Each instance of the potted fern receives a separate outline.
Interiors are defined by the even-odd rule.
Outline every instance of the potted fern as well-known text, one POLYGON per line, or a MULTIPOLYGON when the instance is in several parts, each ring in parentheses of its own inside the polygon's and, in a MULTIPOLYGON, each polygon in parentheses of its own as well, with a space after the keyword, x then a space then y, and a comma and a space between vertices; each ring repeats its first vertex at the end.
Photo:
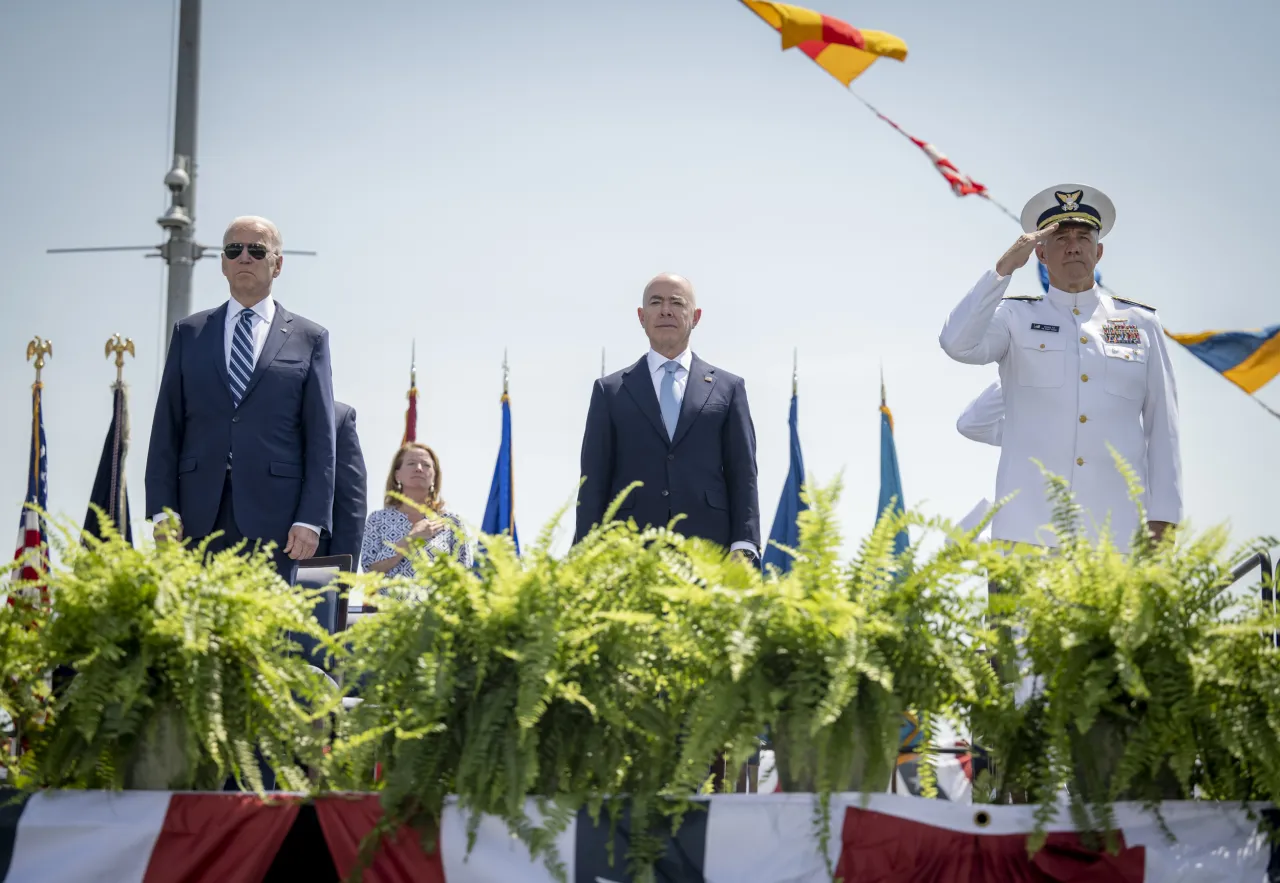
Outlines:
POLYGON ((38 644, 39 626, 47 617, 42 608, 25 596, 26 585, 15 579, 6 586, 8 597, 0 595, 0 780, 7 780, 11 786, 18 773, 18 748, 23 737, 25 724, 42 720, 47 708, 48 694, 38 644))
MULTIPOLYGON (((1246 800, 1280 795, 1280 763, 1259 747, 1280 737, 1280 699, 1276 651, 1261 636, 1276 625, 1273 614, 1232 594, 1231 564, 1242 556, 1227 553, 1227 533, 1219 528, 1196 535, 1184 530, 1157 543, 1140 529, 1126 555, 1118 551, 1103 531, 1095 542, 1081 528, 1082 515, 1064 479, 1047 476, 1059 548, 1009 557, 1001 580, 1009 590, 993 608, 1006 639, 1000 657, 1021 660, 1019 675, 1034 687, 1024 702, 1014 703, 1011 691, 977 710, 976 725, 997 758, 996 798, 1019 793, 1036 805, 1038 832, 1055 815, 1060 792, 1067 789, 1074 823, 1083 831, 1105 832, 1114 829, 1113 802, 1138 799, 1153 809, 1160 800, 1205 797, 1246 800)), ((1128 465, 1116 458, 1142 522, 1141 489, 1128 465)))
POLYGON ((972 572, 966 554, 987 554, 968 536, 928 557, 915 548, 895 557, 892 538, 906 522, 943 532, 947 525, 913 516, 887 517, 849 566, 837 562, 836 488, 812 493, 795 569, 786 579, 767 579, 712 545, 680 536, 678 521, 668 530, 607 521, 558 559, 549 555, 550 532, 520 559, 507 539, 486 536, 483 563, 478 571, 416 553, 417 582, 385 581, 379 615, 356 623, 345 679, 364 683, 363 703, 342 723, 329 780, 335 787, 367 787, 375 761, 382 764, 383 834, 407 822, 432 837, 447 796, 455 793, 462 810, 499 816, 553 870, 563 870, 552 848, 555 837, 579 809, 631 812, 629 865, 643 877, 692 796, 707 789, 710 762, 719 753, 738 764, 755 749, 757 734, 770 725, 787 786, 818 791, 883 788, 894 768, 900 712, 907 708, 940 715, 960 703, 978 701, 991 669, 962 640, 976 621, 972 605, 954 588, 972 572), (542 821, 535 825, 525 814, 526 796, 542 798, 542 821))
POLYGON ((243 555, 232 549, 205 559, 205 547, 169 542, 145 548, 132 547, 103 518, 104 538, 82 537, 79 528, 61 526, 50 535, 62 561, 46 574, 51 606, 35 630, 35 659, 43 672, 62 667, 73 674, 57 679, 47 719, 23 721, 29 750, 21 757, 22 772, 30 786, 48 788, 220 789, 228 777, 262 791, 263 783, 254 754, 257 749, 284 787, 301 790, 309 784, 303 768, 320 766, 323 734, 314 725, 336 702, 297 651, 291 636, 307 633, 323 644, 329 639, 310 614, 316 595, 291 588, 278 577, 266 550, 243 555))
POLYGON ((379 614, 354 624, 346 680, 363 682, 362 704, 342 723, 329 781, 338 787, 365 786, 374 761, 382 764, 383 833, 410 822, 431 839, 448 795, 455 794, 462 810, 499 816, 554 871, 564 873, 553 840, 580 809, 618 811, 625 800, 633 833, 629 855, 616 857, 642 875, 664 848, 665 835, 706 782, 715 752, 753 735, 745 715, 709 728, 692 726, 693 717, 716 718, 718 674, 734 641, 742 639, 743 602, 759 584, 756 569, 725 557, 721 550, 666 529, 640 530, 632 523, 608 523, 583 539, 562 559, 550 555, 551 527, 519 559, 507 538, 485 536, 482 565, 474 571, 447 559, 412 554, 418 584, 386 580, 379 614), (525 815, 526 796, 540 797, 544 812, 538 825, 525 815))
POLYGON ((944 521, 910 513, 885 513, 850 563, 838 560, 841 537, 834 517, 841 486, 805 489, 809 509, 801 514, 800 539, 789 574, 765 579, 746 625, 747 654, 737 678, 716 688, 737 694, 760 728, 769 727, 782 790, 815 793, 819 799, 819 839, 824 845, 829 834, 828 795, 838 791, 884 792, 895 770, 903 712, 915 711, 923 725, 927 745, 936 721, 980 701, 995 689, 994 672, 973 646, 982 629, 976 598, 962 589, 973 573, 975 560, 999 566, 998 554, 974 539, 977 531, 961 534, 944 521), (922 528, 917 542, 895 555, 894 538, 909 526, 922 528), (922 549, 934 539, 938 548, 928 555, 922 549))

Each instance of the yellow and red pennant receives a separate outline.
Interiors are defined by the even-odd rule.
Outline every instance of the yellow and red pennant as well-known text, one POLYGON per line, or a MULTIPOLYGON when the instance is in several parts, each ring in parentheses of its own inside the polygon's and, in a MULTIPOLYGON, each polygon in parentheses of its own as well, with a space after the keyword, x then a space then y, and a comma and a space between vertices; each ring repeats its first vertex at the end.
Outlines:
POLYGON ((885 57, 905 62, 908 50, 905 42, 896 36, 885 32, 858 29, 841 20, 801 7, 762 0, 740 0, 781 35, 783 50, 797 47, 831 75, 847 87, 879 58, 885 57))

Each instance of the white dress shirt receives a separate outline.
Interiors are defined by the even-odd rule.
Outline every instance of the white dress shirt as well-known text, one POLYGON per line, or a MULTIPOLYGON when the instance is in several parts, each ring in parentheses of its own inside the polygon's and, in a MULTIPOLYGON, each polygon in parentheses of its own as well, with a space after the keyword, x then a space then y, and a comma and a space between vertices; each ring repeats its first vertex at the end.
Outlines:
MULTIPOLYGON (((256 367, 257 361, 263 350, 275 315, 276 305, 272 296, 268 295, 252 307, 253 315, 251 333, 253 349, 251 371, 256 367)), ((234 337, 244 306, 232 297, 228 299, 224 330, 224 358, 229 374, 231 369, 231 356, 234 337)), ((295 521, 294 525, 305 527, 320 536, 320 529, 316 526, 295 521)), ((160 523, 166 517, 166 513, 158 513, 153 519, 153 523, 160 523)))
POLYGON ((1084 513, 1082 528, 1093 537, 1110 517, 1110 535, 1117 548, 1126 552, 1138 526, 1137 513, 1108 447, 1113 448, 1137 474, 1148 520, 1177 523, 1183 516, 1177 394, 1162 325, 1153 311, 1109 296, 1096 287, 1075 294, 1051 287, 1044 297, 1004 297, 1010 279, 989 270, 950 314, 939 337, 942 348, 956 361, 972 364, 998 363, 1004 407, 996 496, 1018 495, 994 515, 992 537, 1041 545, 1057 544, 1052 533, 1043 529, 1053 521, 1044 478, 1033 457, 1050 472, 1065 478, 1084 513))
MULTIPOLYGON (((675 397, 678 403, 682 403, 684 394, 686 388, 692 360, 692 352, 687 349, 674 359, 681 365, 674 373, 674 387, 675 397)), ((647 355, 647 362, 658 401, 661 403, 661 387, 665 374, 664 365, 671 360, 651 349, 647 355)))
MULTIPOLYGON (((251 369, 255 367, 263 349, 276 311, 276 305, 272 296, 268 295, 251 308, 254 314, 251 329, 253 352, 251 369)), ((225 321, 224 354, 227 367, 230 372, 233 338, 240 321, 240 314, 245 307, 233 298, 229 298, 225 321)))
MULTIPOLYGON (((681 365, 673 374, 673 384, 675 397, 678 403, 682 404, 690 371, 692 356, 691 350, 686 349, 674 359, 681 365)), ((660 405, 661 401, 661 388, 665 375, 665 365, 670 359, 651 349, 647 352, 647 362, 656 395, 660 405)), ((747 541, 736 541, 731 544, 730 551, 741 549, 748 550, 759 557, 759 552, 754 543, 747 541)))

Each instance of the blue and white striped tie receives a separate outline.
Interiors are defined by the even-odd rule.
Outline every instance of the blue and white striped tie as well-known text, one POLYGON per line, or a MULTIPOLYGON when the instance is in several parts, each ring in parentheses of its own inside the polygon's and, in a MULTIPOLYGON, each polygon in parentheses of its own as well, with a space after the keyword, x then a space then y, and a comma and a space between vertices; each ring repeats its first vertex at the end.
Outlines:
POLYGON ((234 332, 228 369, 230 389, 234 405, 238 407, 244 395, 253 371, 253 357, 252 326, 254 313, 252 309, 246 308, 241 310, 238 322, 234 332))

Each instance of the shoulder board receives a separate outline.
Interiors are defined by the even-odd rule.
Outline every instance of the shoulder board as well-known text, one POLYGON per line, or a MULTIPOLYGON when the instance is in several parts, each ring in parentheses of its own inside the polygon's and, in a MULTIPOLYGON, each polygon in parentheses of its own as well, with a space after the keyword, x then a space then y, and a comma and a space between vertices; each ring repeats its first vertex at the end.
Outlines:
POLYGON ((1112 299, 1117 302, 1142 308, 1152 312, 1156 312, 1156 308, 1147 304, 1133 300, 1112 295, 1112 299))
POLYGON ((1002 298, 1006 300, 1033 301, 1038 301, 1043 300, 1043 295, 1006 295, 1002 298))

